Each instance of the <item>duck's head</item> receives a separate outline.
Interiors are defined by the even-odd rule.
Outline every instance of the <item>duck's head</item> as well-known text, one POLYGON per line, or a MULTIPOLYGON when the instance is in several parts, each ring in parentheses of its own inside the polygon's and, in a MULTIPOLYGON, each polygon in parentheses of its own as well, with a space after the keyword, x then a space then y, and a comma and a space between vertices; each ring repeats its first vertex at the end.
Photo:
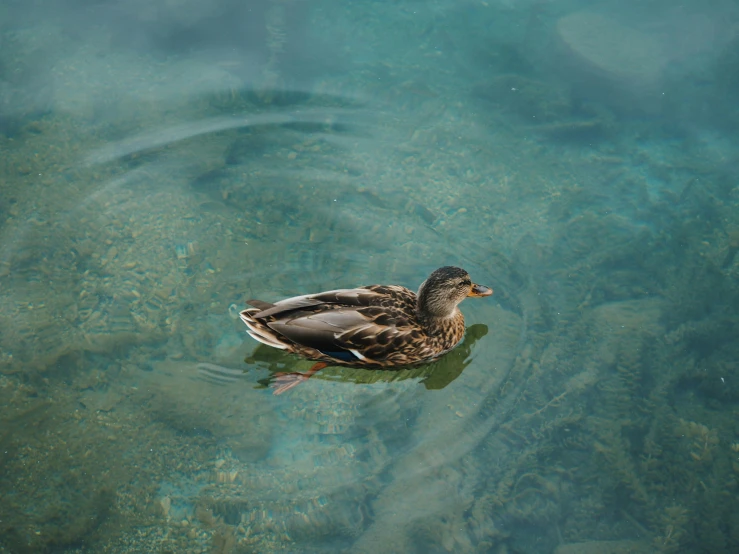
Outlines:
POLYGON ((418 308, 421 314, 427 315, 432 317, 445 318, 452 316, 455 312, 457 305, 467 297, 482 297, 491 295, 494 291, 487 287, 473 283, 468 273, 459 267, 446 266, 434 271, 420 286, 417 295, 418 308))

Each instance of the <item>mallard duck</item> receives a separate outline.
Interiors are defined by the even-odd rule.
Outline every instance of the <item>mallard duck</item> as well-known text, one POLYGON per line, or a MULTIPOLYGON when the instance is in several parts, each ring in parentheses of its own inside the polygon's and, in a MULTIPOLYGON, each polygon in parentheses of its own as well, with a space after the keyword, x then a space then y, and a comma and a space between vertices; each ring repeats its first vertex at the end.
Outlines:
POLYGON ((374 285, 350 289, 341 289, 289 298, 273 304, 257 300, 247 300, 252 307, 240 312, 240 317, 247 326, 249 335, 263 344, 284 350, 318 362, 307 372, 276 375, 275 394, 284 392, 328 365, 338 365, 376 369, 396 368, 432 361, 454 348, 462 340, 465 330, 464 317, 457 305, 467 297, 482 297, 492 295, 492 289, 472 282, 468 273, 457 267, 447 266, 436 270, 421 284, 417 293, 398 285, 374 285))

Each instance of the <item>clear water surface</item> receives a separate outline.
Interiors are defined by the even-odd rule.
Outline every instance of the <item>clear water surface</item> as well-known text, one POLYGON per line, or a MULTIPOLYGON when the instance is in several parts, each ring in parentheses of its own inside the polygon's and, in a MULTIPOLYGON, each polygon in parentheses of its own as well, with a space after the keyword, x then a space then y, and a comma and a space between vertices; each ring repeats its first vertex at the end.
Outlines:
POLYGON ((216 552, 489 553, 739 552, 739 372, 739 255, 739 12, 734 2, 601 2, 532 0, 349 2, 327 0, 4 2, 0 10, 0 552, 216 552), (496 294, 462 303, 469 330, 462 346, 434 364, 396 372, 330 368, 280 397, 265 386, 274 371, 307 370, 311 363, 256 344, 236 316, 250 297, 270 301, 307 292, 377 283, 416 286, 441 265, 459 265, 496 294))

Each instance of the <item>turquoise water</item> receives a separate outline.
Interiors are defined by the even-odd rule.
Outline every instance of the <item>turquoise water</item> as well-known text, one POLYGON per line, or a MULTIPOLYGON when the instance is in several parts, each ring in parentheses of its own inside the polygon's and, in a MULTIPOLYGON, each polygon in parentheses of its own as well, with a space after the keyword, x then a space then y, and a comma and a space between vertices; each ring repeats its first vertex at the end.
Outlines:
POLYGON ((598 4, 578 2, 329 2, 286 0, 240 3, 173 2, 0 4, 0 495, 0 552, 437 552, 472 553, 733 552, 739 550, 737 331, 739 252, 739 111, 739 12, 728 2, 598 4), (462 303, 468 329, 463 344, 435 363, 394 372, 331 367, 279 397, 267 386, 274 371, 306 371, 312 363, 253 342, 237 315, 251 297, 267 301, 323 290, 379 283, 417 288, 433 269, 456 264, 496 294, 462 303))

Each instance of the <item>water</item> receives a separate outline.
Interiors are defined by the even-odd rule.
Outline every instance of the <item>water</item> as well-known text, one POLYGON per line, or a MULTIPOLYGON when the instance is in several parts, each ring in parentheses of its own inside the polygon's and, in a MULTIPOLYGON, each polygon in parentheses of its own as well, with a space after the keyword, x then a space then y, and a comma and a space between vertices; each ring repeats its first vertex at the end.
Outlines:
POLYGON ((85 3, 0 5, 0 509, 0 552, 582 552, 732 552, 739 549, 737 494, 739 389, 736 384, 739 229, 736 96, 739 91, 739 13, 730 2, 589 5, 581 2, 264 2, 85 3), (280 397, 264 385, 275 371, 306 371, 312 363, 255 344, 236 315, 250 297, 271 301, 298 294, 373 283, 401 284, 414 289, 438 266, 459 265, 496 294, 461 304, 469 328, 463 345, 434 364, 393 372, 331 367, 280 397))

